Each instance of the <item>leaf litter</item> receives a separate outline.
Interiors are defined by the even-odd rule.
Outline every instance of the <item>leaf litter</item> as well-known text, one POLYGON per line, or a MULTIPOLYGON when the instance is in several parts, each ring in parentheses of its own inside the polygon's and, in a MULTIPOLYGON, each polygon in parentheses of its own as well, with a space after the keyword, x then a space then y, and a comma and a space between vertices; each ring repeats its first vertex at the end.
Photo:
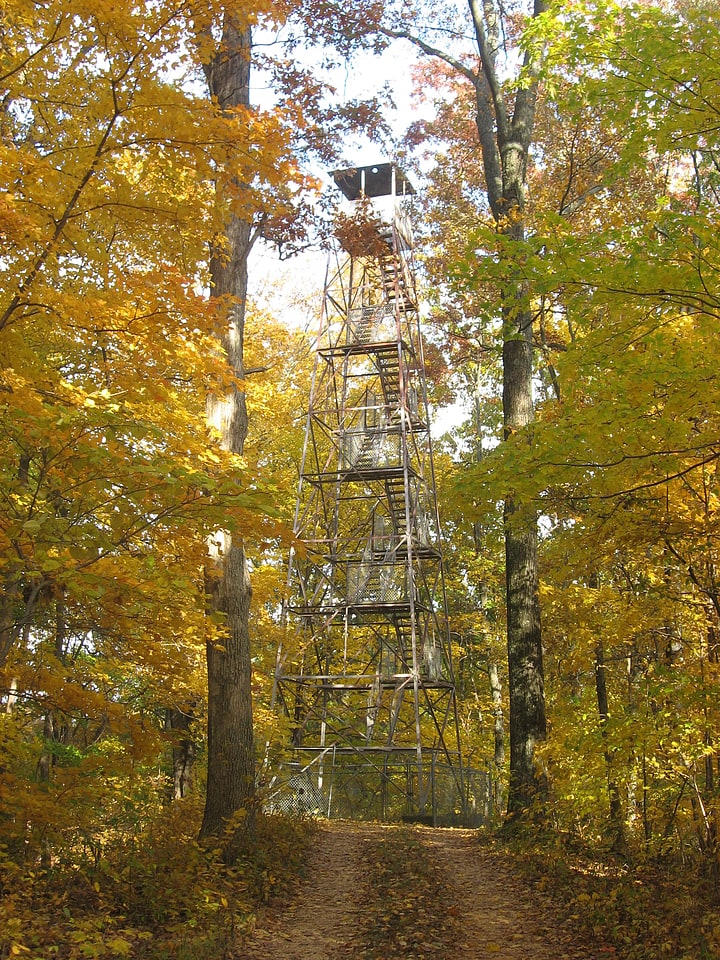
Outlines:
POLYGON ((503 857, 482 846, 473 830, 341 821, 322 821, 309 852, 308 872, 285 901, 272 904, 258 915, 255 927, 234 955, 239 960, 349 960, 447 960, 455 957, 459 960, 593 960, 602 954, 599 945, 579 940, 576 929, 559 919, 503 857))

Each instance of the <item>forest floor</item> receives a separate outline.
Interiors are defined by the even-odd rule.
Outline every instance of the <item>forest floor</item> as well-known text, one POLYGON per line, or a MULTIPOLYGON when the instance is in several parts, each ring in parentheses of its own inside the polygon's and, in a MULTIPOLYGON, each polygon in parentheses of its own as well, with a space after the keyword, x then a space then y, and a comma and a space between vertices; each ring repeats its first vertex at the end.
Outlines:
POLYGON ((241 960, 354 960, 449 960, 487 960, 594 960, 615 956, 615 948, 581 941, 577 930, 564 921, 546 898, 538 894, 504 856, 481 844, 473 830, 337 821, 321 822, 310 848, 307 872, 282 903, 271 904, 258 914, 254 928, 235 955, 241 960))

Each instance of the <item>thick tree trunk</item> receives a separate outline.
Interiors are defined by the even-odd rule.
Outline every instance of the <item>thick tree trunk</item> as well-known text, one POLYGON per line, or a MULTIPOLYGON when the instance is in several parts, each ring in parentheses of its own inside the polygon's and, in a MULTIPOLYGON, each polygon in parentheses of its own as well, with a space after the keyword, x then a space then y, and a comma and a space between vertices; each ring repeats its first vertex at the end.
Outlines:
MULTIPOLYGON (((546 777, 536 764, 535 746, 546 737, 546 727, 540 615, 536 514, 510 495, 505 499, 504 520, 506 572, 507 638, 510 709, 510 773, 508 797, 508 814, 514 819, 536 801, 545 799, 547 792, 546 777)), ((531 316, 522 310, 519 317, 506 319, 503 352, 503 397, 505 439, 533 422, 531 316)))
POLYGON ((252 671, 250 651, 249 618, 251 590, 243 546, 232 542, 225 557, 221 575, 209 586, 213 609, 226 615, 226 628, 222 637, 222 648, 209 643, 207 649, 208 689, 208 767, 206 801, 200 837, 217 836, 229 820, 241 810, 245 811, 242 821, 230 842, 227 859, 232 860, 242 845, 243 839, 252 835, 254 809, 255 761, 251 683, 252 671))
POLYGON ((507 499, 505 505, 505 539, 507 606, 507 636, 510 714, 510 775, 507 813, 512 817, 518 816, 535 801, 544 800, 547 793, 546 777, 536 762, 535 746, 545 738, 546 730, 542 652, 537 578, 537 539, 534 524, 518 523, 516 530, 514 501, 507 499))
MULTIPOLYGON (((213 611, 224 615, 225 627, 221 644, 207 643, 208 695, 208 767, 206 802, 200 838, 219 835, 232 818, 245 811, 225 849, 226 860, 232 861, 253 830, 255 766, 251 683, 252 679, 249 620, 252 593, 243 543, 239 538, 218 533, 208 571, 208 592, 213 611)), ((223 344, 231 368, 240 382, 244 377, 243 348, 248 275, 247 263, 252 243, 252 225, 232 214, 211 261, 212 294, 230 307, 223 344)), ((205 70, 209 91, 223 110, 249 105, 249 87, 251 28, 241 26, 226 12, 220 45, 205 70)), ((248 427, 245 393, 237 386, 224 398, 211 397, 208 403, 208 420, 219 430, 224 448, 241 455, 248 427)))

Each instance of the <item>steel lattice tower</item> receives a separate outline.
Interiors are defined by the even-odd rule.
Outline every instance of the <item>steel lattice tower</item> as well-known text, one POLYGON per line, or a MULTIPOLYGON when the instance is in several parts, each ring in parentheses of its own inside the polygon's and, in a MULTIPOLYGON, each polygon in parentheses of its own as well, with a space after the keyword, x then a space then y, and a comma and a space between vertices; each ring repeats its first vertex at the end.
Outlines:
POLYGON ((431 444, 429 414, 410 234, 404 205, 413 188, 397 166, 388 163, 334 172, 334 180, 357 211, 345 224, 343 246, 328 274, 309 408, 294 531, 302 546, 292 552, 289 568, 288 634, 277 660, 276 699, 290 723, 295 774, 290 787, 304 796, 304 806, 356 816, 449 815, 463 809, 462 771, 431 444))

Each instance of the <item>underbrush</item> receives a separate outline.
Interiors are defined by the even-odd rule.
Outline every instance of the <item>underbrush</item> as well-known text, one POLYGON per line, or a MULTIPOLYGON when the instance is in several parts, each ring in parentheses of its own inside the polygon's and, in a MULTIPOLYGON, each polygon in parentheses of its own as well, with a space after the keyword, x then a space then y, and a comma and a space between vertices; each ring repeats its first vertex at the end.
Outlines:
POLYGON ((527 838, 520 844, 490 842, 532 886, 536 893, 554 914, 571 923, 580 935, 602 945, 602 956, 628 960, 716 960, 720 955, 720 905, 716 883, 707 878, 698 864, 668 859, 602 855, 561 840, 528 842, 527 838))
POLYGON ((0 960, 24 956, 30 960, 75 960, 81 958, 156 960, 218 960, 230 954, 239 937, 253 927, 256 908, 281 893, 301 872, 311 824, 279 817, 257 816, 256 837, 250 849, 230 868, 223 863, 219 850, 204 849, 196 840, 200 811, 184 802, 165 809, 152 823, 135 835, 113 838, 90 860, 78 857, 74 863, 49 861, 49 866, 22 867, 0 853, 0 960))

